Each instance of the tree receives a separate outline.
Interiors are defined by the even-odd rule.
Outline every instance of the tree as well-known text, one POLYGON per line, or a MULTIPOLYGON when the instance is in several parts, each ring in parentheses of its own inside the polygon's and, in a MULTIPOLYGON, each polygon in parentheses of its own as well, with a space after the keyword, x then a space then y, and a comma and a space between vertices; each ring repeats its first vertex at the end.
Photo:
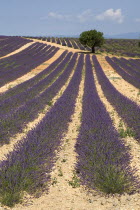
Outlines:
POLYGON ((95 47, 101 47, 105 41, 104 36, 103 38, 103 33, 101 32, 99 32, 95 30, 91 30, 89 31, 85 31, 80 34, 80 38, 79 39, 80 43, 84 45, 84 46, 88 46, 92 48, 92 53, 95 53, 95 47))

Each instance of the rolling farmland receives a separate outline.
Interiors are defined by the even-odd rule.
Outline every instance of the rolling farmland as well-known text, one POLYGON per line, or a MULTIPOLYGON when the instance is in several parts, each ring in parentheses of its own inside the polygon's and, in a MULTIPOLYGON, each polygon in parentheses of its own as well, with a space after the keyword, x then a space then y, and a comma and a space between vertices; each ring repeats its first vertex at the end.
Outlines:
MULTIPOLYGON (((102 47, 96 47, 96 51, 99 53, 114 54, 118 56, 132 57, 136 57, 138 58, 140 57, 140 53, 139 40, 127 39, 106 39, 105 42, 102 47)), ((54 43, 58 44, 62 46, 66 46, 72 48, 87 51, 91 51, 91 47, 85 46, 80 43, 78 38, 67 38, 63 37, 59 38, 53 37, 28 37, 32 39, 47 41, 49 43, 54 43)))
POLYGON ((128 57, 123 57, 106 53, 95 54, 95 55, 85 52, 91 48, 86 48, 81 45, 76 40, 72 39, 47 38, 42 40, 29 38, 0 36, 0 152, 0 204, 6 208, 21 209, 93 209, 99 208, 100 209, 139 209, 140 203, 140 84, 140 58, 128 57))

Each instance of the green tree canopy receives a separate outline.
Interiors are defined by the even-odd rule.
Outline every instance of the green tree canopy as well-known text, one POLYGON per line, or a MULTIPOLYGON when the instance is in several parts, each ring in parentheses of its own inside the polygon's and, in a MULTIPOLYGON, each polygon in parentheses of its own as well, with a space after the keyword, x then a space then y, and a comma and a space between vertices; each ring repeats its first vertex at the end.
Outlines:
POLYGON ((79 39, 80 43, 84 45, 84 46, 88 46, 92 48, 92 52, 95 53, 95 47, 101 47, 105 41, 104 36, 103 38, 103 33, 101 32, 99 32, 95 30, 91 30, 89 31, 85 31, 80 34, 80 38, 79 39))

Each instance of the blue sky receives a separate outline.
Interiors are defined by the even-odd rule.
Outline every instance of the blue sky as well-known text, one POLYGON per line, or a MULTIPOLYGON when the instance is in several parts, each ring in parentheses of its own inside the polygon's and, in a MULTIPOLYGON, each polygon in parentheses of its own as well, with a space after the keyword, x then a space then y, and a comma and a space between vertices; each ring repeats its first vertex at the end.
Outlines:
POLYGON ((94 29, 110 35, 131 32, 140 32, 140 0, 83 0, 30 0, 0 0, 0 35, 28 35, 32 36, 49 35, 70 35, 79 35, 82 31, 94 29))

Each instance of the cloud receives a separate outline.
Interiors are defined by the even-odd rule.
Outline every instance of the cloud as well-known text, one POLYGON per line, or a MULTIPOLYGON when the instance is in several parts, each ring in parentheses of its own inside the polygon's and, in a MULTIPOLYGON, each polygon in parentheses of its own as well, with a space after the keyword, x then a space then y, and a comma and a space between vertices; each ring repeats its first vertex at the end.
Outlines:
POLYGON ((124 16, 122 14, 121 9, 117 9, 115 10, 111 8, 112 9, 109 9, 104 12, 103 13, 96 16, 96 19, 102 21, 103 20, 107 20, 116 21, 118 23, 122 23, 124 19, 124 16))
POLYGON ((49 18, 58 19, 59 20, 63 19, 63 15, 52 12, 49 12, 48 15, 40 18, 41 20, 45 20, 49 18))
POLYGON ((73 17, 72 15, 64 15, 52 12, 50 12, 49 14, 48 12, 48 17, 51 18, 59 20, 63 20, 70 21, 74 18, 73 17))
POLYGON ((46 17, 42 17, 40 18, 41 20, 52 19, 61 20, 70 21, 74 21, 82 23, 90 21, 93 19, 94 19, 94 17, 91 10, 89 9, 87 10, 86 10, 80 14, 76 15, 71 15, 71 14, 69 15, 65 14, 65 15, 53 12, 49 12, 47 16, 46 17))
POLYGON ((91 10, 89 9, 85 11, 81 14, 76 16, 77 20, 80 22, 86 22, 92 20, 90 19, 94 19, 94 16, 91 10))
POLYGON ((59 20, 63 19, 63 15, 52 12, 50 12, 49 14, 48 12, 48 17, 56 19, 61 19, 59 20))
POLYGON ((135 21, 136 22, 140 22, 140 18, 136 18, 135 21))
POLYGON ((60 20, 71 21, 75 18, 71 15, 64 15, 57 13, 53 12, 49 12, 47 16, 41 17, 40 20, 53 19, 60 20))

